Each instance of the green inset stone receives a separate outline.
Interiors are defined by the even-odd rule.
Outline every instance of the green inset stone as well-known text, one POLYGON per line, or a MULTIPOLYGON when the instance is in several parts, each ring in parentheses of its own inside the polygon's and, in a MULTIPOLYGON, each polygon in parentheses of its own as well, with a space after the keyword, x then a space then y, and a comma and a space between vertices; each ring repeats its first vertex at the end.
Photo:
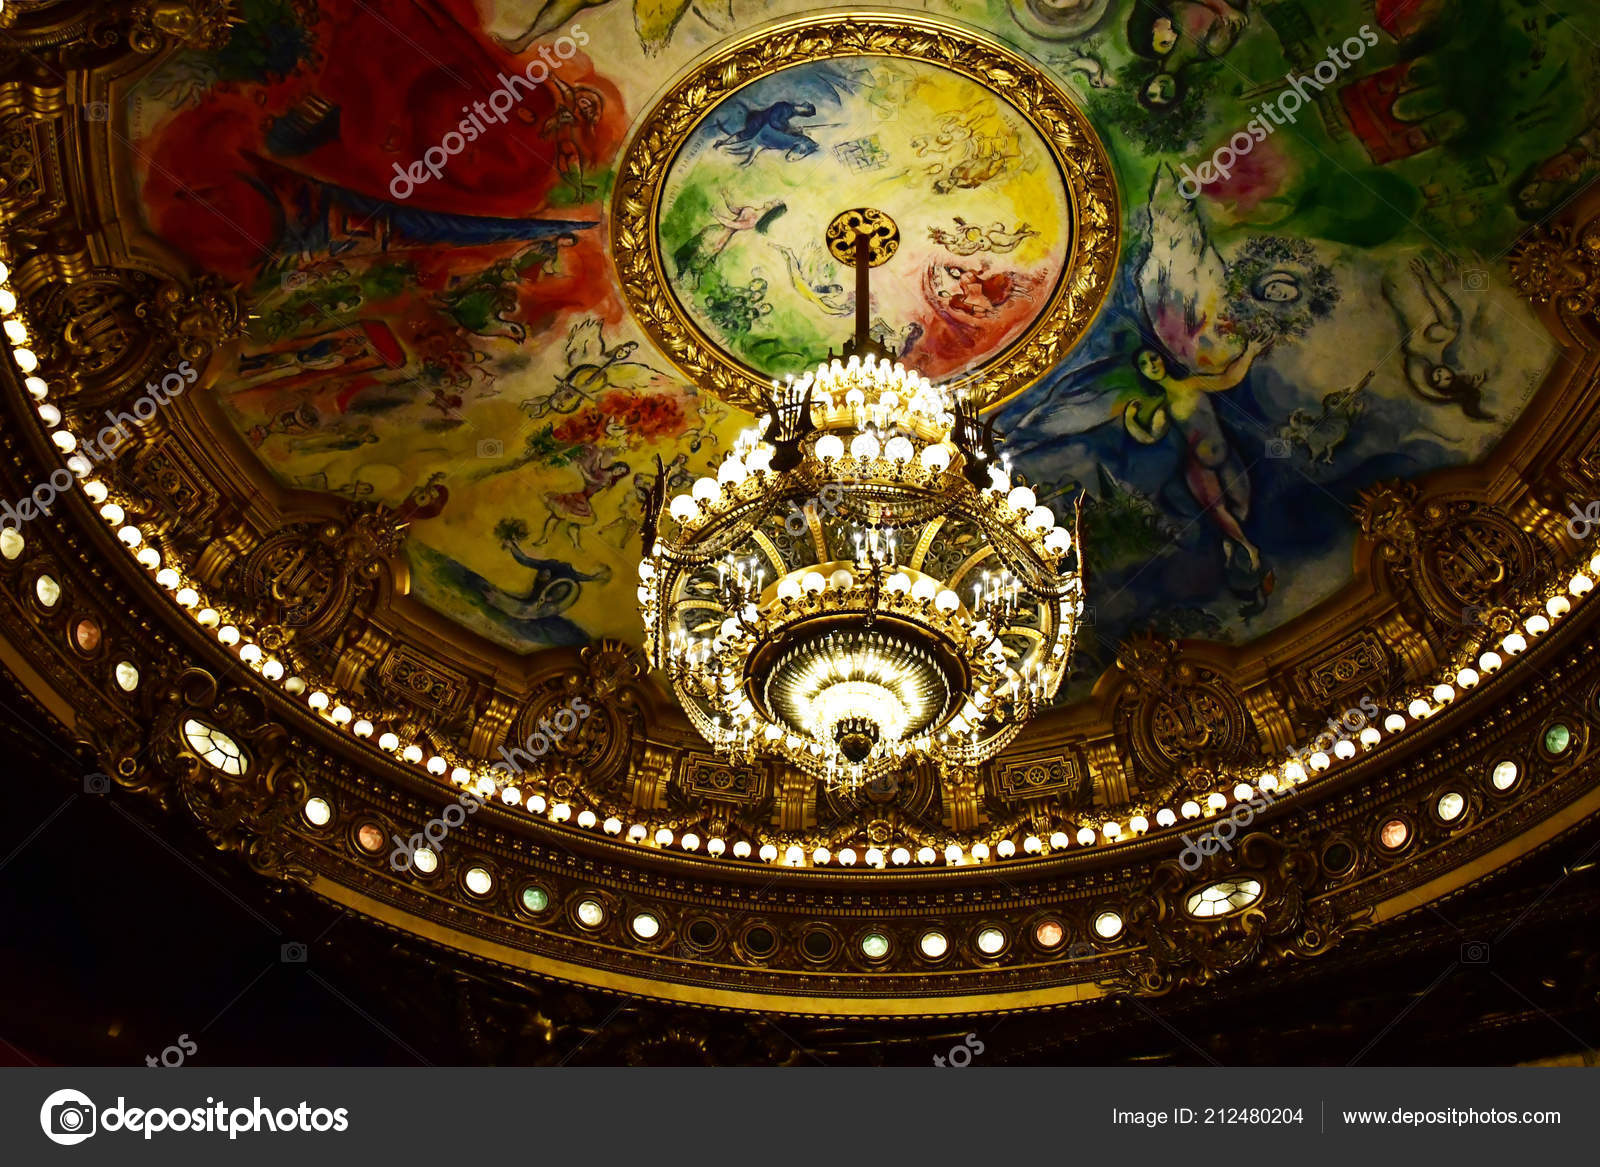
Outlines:
POLYGON ((879 959, 887 954, 889 946, 887 938, 880 934, 871 933, 862 938, 861 944, 862 950, 869 959, 879 959))
POLYGON ((1558 755, 1566 751, 1571 742, 1571 733, 1568 727, 1561 723, 1556 723, 1547 730, 1544 739, 1544 745, 1547 752, 1554 755, 1558 755))
POLYGON ((547 893, 540 887, 526 887, 522 894, 522 901, 526 910, 533 913, 543 912, 547 907, 549 902, 547 893))

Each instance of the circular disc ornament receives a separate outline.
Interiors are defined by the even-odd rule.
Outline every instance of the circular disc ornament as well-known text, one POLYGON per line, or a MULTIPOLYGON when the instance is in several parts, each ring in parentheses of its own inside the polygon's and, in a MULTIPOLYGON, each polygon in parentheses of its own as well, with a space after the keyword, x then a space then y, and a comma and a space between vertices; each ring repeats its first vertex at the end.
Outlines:
POLYGON ((840 213, 830 222, 824 236, 831 255, 843 263, 852 266, 856 263, 858 241, 865 235, 868 239, 868 265, 875 268, 892 257, 899 248, 900 234, 898 226, 890 216, 875 208, 857 208, 840 213))

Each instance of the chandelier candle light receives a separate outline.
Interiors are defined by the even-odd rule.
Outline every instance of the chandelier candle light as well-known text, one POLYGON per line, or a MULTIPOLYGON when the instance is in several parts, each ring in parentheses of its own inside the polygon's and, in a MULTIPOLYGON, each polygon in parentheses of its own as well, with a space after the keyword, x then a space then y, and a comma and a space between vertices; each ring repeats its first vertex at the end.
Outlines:
POLYGON ((842 355, 797 378, 773 381, 762 423, 742 434, 716 471, 667 503, 663 473, 658 475, 646 518, 639 596, 651 664, 666 671, 689 718, 719 753, 739 761, 780 757, 835 787, 848 788, 921 762, 945 769, 974 767, 994 756, 1058 689, 1066 673, 1083 601, 1078 540, 996 454, 994 428, 979 421, 979 401, 960 398, 889 359, 870 337, 869 269, 891 258, 898 246, 898 228, 882 212, 862 208, 840 214, 827 229, 829 251, 856 269, 856 333, 842 355))

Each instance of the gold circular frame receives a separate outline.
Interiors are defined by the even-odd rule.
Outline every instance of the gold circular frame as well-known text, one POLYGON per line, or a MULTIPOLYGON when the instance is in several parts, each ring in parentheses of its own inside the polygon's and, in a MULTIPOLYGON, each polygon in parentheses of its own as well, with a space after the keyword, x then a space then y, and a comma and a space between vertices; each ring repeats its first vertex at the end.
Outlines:
POLYGON ((707 57, 674 84, 643 121, 621 160, 612 205, 611 234, 614 260, 625 299, 638 322, 690 381, 733 405, 758 406, 771 381, 730 356, 690 319, 667 282, 655 226, 665 180, 677 153, 703 119, 727 97, 759 79, 800 63, 854 56, 894 57, 942 67, 986 86, 1027 120, 1047 146, 1062 176, 1072 219, 1071 247, 1049 301, 1025 332, 990 361, 952 380, 954 389, 976 391, 987 408, 1011 399, 1045 374, 1082 338, 1109 295, 1120 251, 1119 199, 1109 157, 1085 114, 1040 68, 992 40, 949 23, 913 15, 867 12, 813 16, 787 21, 745 36, 707 57))

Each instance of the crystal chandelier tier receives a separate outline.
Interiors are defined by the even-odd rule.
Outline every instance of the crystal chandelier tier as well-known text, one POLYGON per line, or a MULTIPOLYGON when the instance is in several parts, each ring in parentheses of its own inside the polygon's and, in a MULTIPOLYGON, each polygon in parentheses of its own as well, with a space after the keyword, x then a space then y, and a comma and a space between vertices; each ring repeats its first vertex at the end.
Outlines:
POLYGON ((993 757, 1058 689, 1067 670, 1083 600, 1077 538, 1008 468, 975 406, 882 356, 865 334, 866 269, 888 256, 881 213, 855 210, 835 220, 828 244, 857 265, 858 334, 846 354, 800 377, 773 383, 765 417, 730 448, 717 470, 668 502, 660 476, 647 513, 639 595, 651 664, 666 671, 689 718, 718 752, 738 760, 780 757, 832 785, 851 787, 914 763, 968 769, 993 757))

